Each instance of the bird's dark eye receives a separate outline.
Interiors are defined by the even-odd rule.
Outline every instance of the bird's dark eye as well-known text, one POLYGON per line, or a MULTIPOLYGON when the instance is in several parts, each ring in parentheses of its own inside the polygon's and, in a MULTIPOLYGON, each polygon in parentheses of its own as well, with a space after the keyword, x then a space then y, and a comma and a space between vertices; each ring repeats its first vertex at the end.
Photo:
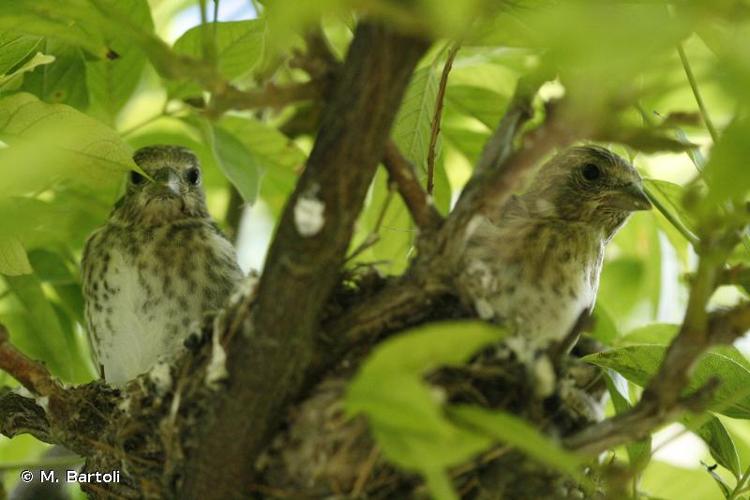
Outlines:
POLYGON ((186 171, 186 178, 189 183, 193 185, 197 185, 199 183, 200 179, 200 173, 198 169, 196 168, 192 168, 186 171))
POLYGON ((145 178, 144 176, 139 173, 135 171, 131 171, 130 174, 130 182, 134 185, 138 185, 144 182, 145 178))
POLYGON ((590 163, 583 166, 582 170, 582 174, 585 179, 589 181, 593 181, 597 180, 601 176, 601 172, 598 166, 590 163))

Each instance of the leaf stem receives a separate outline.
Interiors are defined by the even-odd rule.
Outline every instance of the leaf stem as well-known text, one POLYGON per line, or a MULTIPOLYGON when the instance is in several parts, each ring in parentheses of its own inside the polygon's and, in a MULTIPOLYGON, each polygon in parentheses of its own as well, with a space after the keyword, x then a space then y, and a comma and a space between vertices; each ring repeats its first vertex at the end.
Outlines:
POLYGON ((696 249, 699 242, 699 239, 687 228, 660 202, 656 196, 654 196, 648 187, 644 186, 644 190, 652 204, 683 237, 696 249))
POLYGON ((738 496, 740 494, 744 491, 745 485, 750 477, 750 467, 748 467, 739 479, 734 489, 731 493, 727 500, 735 500, 738 496))
POLYGON ((718 133, 709 115, 701 94, 694 74, 683 47, 682 43, 679 43, 677 47, 678 52, 681 62, 699 109, 702 118, 714 143, 718 141, 718 133))

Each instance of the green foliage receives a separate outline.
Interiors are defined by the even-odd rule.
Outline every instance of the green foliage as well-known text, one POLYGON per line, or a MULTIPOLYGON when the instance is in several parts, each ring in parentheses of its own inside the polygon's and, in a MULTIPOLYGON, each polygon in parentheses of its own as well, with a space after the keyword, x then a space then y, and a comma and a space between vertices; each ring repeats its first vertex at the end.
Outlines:
MULTIPOLYGON (((712 398, 711 409, 719 413, 735 418, 750 418, 750 371, 746 367, 727 356, 716 352, 710 352, 705 354, 695 369, 688 390, 696 390, 715 377, 721 381, 712 398)), ((664 355, 665 347, 660 345, 642 344, 622 347, 587 356, 586 360, 601 367, 613 369, 638 385, 644 386, 656 372, 664 355)))
MULTIPOLYGON (((306 107, 292 102, 285 110, 235 111, 219 116, 212 107, 222 88, 261 90, 265 84, 288 86, 308 79, 293 61, 307 30, 323 16, 324 34, 337 54, 343 55, 357 19, 367 16, 438 40, 413 76, 390 135, 417 169, 421 184, 427 183, 427 164, 441 74, 449 45, 463 40, 449 76, 435 154, 434 200, 444 214, 469 176, 486 141, 506 109, 517 78, 544 64, 554 69, 559 79, 541 90, 544 101, 563 93, 592 122, 611 104, 628 108, 607 112, 606 136, 648 152, 690 142, 703 146, 682 154, 633 156, 656 211, 634 216, 608 247, 591 335, 611 350, 586 358, 609 371, 607 382, 615 413, 623 413, 635 403, 635 385, 643 387, 655 372, 682 313, 699 237, 708 229, 748 219, 743 207, 750 191, 747 106, 750 75, 747 52, 750 29, 733 2, 562 2, 543 0, 515 2, 421 0, 412 2, 336 0, 316 2, 281 0, 263 2, 257 19, 211 19, 198 26, 178 25, 182 8, 198 3, 136 0, 5 0, 0 7, 0 321, 9 328, 14 344, 45 363, 67 383, 92 378, 82 327, 83 308, 77 264, 85 237, 106 219, 126 171, 133 168, 131 150, 150 143, 173 143, 191 147, 201 159, 212 214, 222 223, 230 184, 246 202, 265 205, 274 225, 305 164, 313 130, 287 138, 285 120, 306 107), (707 104, 700 119, 712 118, 720 130, 716 139, 696 120, 695 85, 707 104), (681 43, 695 69, 697 84, 689 82, 674 48, 681 43), (172 32, 181 34, 172 45, 159 38, 172 32)), ((503 337, 496 328, 471 322, 429 325, 382 344, 366 362, 349 390, 349 411, 366 415, 381 449, 390 462, 423 474, 435 496, 454 496, 446 471, 500 440, 552 467, 575 476, 577 460, 512 416, 445 404, 423 378, 439 366, 461 363, 482 346, 503 337)), ((691 390, 717 375, 721 380, 711 410, 743 421, 706 414, 682 423, 705 441, 714 460, 740 483, 750 455, 750 433, 743 434, 750 412, 750 364, 739 350, 725 346, 705 355, 693 375, 691 390)), ((377 242, 351 262, 375 262, 391 275, 403 272, 414 253, 415 227, 401 198, 391 189, 385 170, 379 169, 356 229, 353 248, 377 235, 377 242)), ((642 489, 669 498, 703 497, 718 492, 705 472, 681 470, 651 459, 648 438, 626 446, 629 464, 642 474, 642 489)), ((715 294, 710 307, 730 305, 748 292, 732 285, 715 294)), ((740 244, 731 255, 733 264, 750 264, 749 246, 740 244)), ((7 442, 0 442, 0 457, 23 456, 7 442)), ((544 113, 541 97, 535 101, 536 125, 544 113)))
POLYGON ((488 447, 491 441, 468 427, 457 425, 444 416, 440 396, 422 379, 426 373, 443 365, 460 364, 483 346, 502 339, 504 332, 488 325, 475 322, 430 324, 402 334, 382 344, 370 357, 350 385, 346 401, 349 414, 364 414, 385 456, 399 466, 423 473, 437 498, 454 498, 451 490, 445 491, 445 468, 459 464, 488 447))

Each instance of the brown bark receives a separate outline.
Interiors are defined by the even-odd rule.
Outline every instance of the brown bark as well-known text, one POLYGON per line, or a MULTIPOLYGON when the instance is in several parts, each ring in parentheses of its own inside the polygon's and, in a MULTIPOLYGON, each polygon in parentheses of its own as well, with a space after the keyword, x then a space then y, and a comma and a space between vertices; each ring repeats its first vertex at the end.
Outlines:
POLYGON ((383 26, 365 22, 358 27, 329 104, 323 115, 320 130, 305 170, 286 206, 263 273, 251 320, 244 317, 241 332, 229 350, 228 367, 232 383, 227 392, 218 399, 212 416, 198 437, 197 444, 187 462, 185 479, 180 496, 187 498, 243 498, 257 457, 278 424, 280 415, 288 403, 298 395, 305 385, 304 376, 312 359, 315 345, 314 336, 322 307, 336 283, 358 214, 380 158, 397 109, 414 67, 427 47, 426 41, 401 35, 383 26), (311 237, 300 234, 295 223, 295 206, 302 197, 313 197, 325 206, 323 228, 311 237), (217 457, 221 457, 222 467, 217 467, 217 457))

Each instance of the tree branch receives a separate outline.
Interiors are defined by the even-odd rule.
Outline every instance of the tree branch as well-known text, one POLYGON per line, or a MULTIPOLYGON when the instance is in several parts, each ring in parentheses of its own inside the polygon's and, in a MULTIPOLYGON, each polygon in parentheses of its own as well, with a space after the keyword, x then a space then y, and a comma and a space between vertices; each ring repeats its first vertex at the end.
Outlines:
POLYGON ((52 376, 43 364, 30 359, 24 354, 16 349, 9 341, 9 335, 6 328, 0 324, 0 369, 12 376, 34 395, 43 397, 58 394, 62 392, 62 387, 52 376))
POLYGON ((379 160, 398 107, 414 67, 428 45, 424 40, 398 34, 381 25, 363 22, 358 27, 328 105, 323 114, 320 130, 306 167, 283 212, 260 283, 257 297, 250 314, 248 302, 235 310, 229 324, 237 323, 241 331, 228 353, 227 365, 232 383, 226 394, 221 396, 205 429, 199 435, 188 459, 180 496, 191 498, 240 498, 255 469, 255 460, 278 425, 280 414, 306 386, 305 374, 310 365, 315 347, 315 334, 321 309, 336 283, 354 227, 379 160), (215 465, 215 456, 223 456, 225 465, 218 470, 215 465))
POLYGON ((240 110, 266 107, 273 108, 280 108, 295 102, 318 99, 323 95, 324 86, 320 80, 312 80, 307 82, 283 86, 278 86, 270 83, 260 90, 251 90, 243 91, 229 85, 214 94, 210 112, 218 116, 230 109, 240 110))
POLYGON ((435 229, 442 224, 443 219, 435 207, 431 197, 424 190, 419 182, 415 167, 408 159, 403 156, 394 142, 390 139, 386 144, 383 162, 389 174, 391 180, 396 183, 398 190, 419 229, 428 230, 435 229))
POLYGON ((744 302, 728 310, 716 312, 706 316, 704 331, 698 332, 683 324, 681 331, 671 344, 658 373, 653 378, 640 401, 632 410, 604 421, 566 439, 564 444, 569 448, 591 454, 596 454, 613 447, 645 437, 659 427, 674 420, 687 411, 699 412, 705 410, 718 380, 711 381, 693 393, 683 397, 683 393, 689 382, 688 375, 690 369, 702 354, 712 345, 732 342, 750 329, 750 302, 744 302))

